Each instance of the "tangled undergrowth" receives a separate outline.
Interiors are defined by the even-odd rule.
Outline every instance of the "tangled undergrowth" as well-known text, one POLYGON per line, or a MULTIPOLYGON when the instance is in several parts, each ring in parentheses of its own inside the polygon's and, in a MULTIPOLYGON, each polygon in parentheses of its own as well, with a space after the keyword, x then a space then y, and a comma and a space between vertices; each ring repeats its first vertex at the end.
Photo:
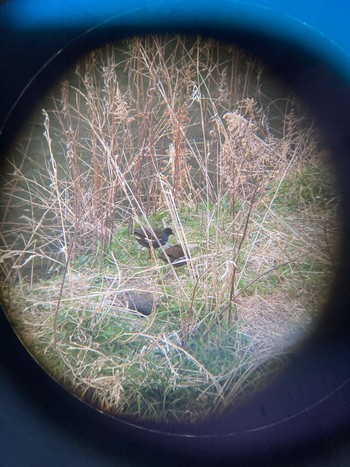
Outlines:
POLYGON ((235 49, 200 39, 177 38, 134 38, 124 44, 93 52, 78 64, 73 75, 65 77, 59 90, 46 101, 39 141, 45 164, 36 162, 32 132, 17 145, 3 169, 13 173, 1 190, 2 226, 1 254, 2 301, 13 326, 32 354, 50 374, 79 397, 107 413, 144 420, 192 423, 209 416, 218 416, 259 389, 284 367, 318 320, 331 291, 332 280, 337 264, 338 212, 339 204, 328 152, 319 149, 320 137, 313 124, 297 103, 286 96, 277 124, 270 115, 277 102, 263 95, 264 72, 262 66, 235 49), (172 226, 171 244, 181 243, 186 252, 188 265, 176 268, 159 260, 159 253, 140 249, 131 232, 136 225, 146 228, 172 226), (152 309, 147 317, 130 308, 124 297, 146 297, 152 309))

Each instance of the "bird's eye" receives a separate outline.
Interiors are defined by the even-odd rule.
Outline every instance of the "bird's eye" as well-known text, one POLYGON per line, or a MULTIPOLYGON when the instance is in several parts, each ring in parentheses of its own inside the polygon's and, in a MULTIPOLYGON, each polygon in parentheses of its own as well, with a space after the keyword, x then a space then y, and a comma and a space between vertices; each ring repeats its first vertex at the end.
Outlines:
POLYGON ((53 377, 89 404, 113 416, 156 422, 196 423, 223 414, 263 388, 296 357, 305 339, 315 331, 331 293, 334 275, 339 263, 340 201, 328 141, 303 103, 270 72, 267 66, 237 47, 204 37, 168 36, 132 37, 89 52, 63 73, 52 88, 46 91, 6 156, 2 166, 1 207, 1 256, 2 300, 11 323, 30 352, 53 377))

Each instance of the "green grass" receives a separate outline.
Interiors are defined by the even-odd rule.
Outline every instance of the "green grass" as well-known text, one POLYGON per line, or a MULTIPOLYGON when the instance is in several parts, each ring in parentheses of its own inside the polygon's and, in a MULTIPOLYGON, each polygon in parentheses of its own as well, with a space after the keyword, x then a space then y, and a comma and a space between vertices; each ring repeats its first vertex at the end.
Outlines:
MULTIPOLYGON (((318 166, 314 165, 301 170, 297 170, 283 180, 275 197, 273 205, 276 209, 288 212, 292 212, 298 210, 305 209, 309 207, 317 207, 321 210, 324 204, 335 198, 334 184, 329 173, 330 168, 326 166, 318 166)), ((270 194, 275 195, 275 186, 271 186, 270 194)))
MULTIPOLYGON (((224 198, 219 204, 203 203, 195 209, 183 204, 178 212, 187 243, 196 243, 193 272, 187 267, 175 269, 158 259, 150 259, 148 250, 140 248, 125 224, 117 225, 110 248, 99 253, 98 271, 92 257, 76 260, 76 283, 66 283, 56 321, 57 349, 52 348, 53 322, 62 275, 42 283, 23 295, 24 290, 17 290, 19 303, 25 303, 33 327, 38 326, 36 319, 45 322, 45 329, 33 334, 29 346, 49 371, 92 403, 99 405, 108 412, 157 421, 181 421, 192 422, 211 414, 219 414, 236 400, 265 384, 266 378, 285 361, 284 352, 276 350, 280 355, 261 358, 253 333, 259 331, 245 324, 245 313, 251 313, 244 306, 245 301, 258 296, 273 303, 274 297, 283 297, 304 307, 307 315, 312 316, 325 298, 317 294, 321 280, 326 281, 332 271, 331 264, 326 265, 316 254, 325 244, 315 242, 315 231, 324 214, 324 206, 319 199, 327 194, 311 182, 317 171, 307 169, 305 174, 294 173, 281 183, 276 182, 264 196, 259 198, 249 220, 243 249, 236 256, 232 249, 232 235, 222 233, 232 220, 229 202, 224 198), (133 287, 157 291, 161 299, 154 316, 144 317, 119 311, 105 298, 114 296, 118 288, 133 287), (228 254, 237 264, 234 293, 240 298, 231 305, 231 324, 228 319, 230 283, 224 283, 225 266, 228 254), (314 222, 305 238, 294 235, 311 216, 314 222), (104 275, 110 279, 118 278, 115 293, 104 275), (40 296, 41 305, 36 307, 36 314, 30 311, 40 296), (311 249, 306 246, 308 241, 313 242, 311 249), (227 402, 222 402, 222 390, 227 402), (271 366, 272 357, 276 364, 271 366)), ((237 200, 234 215, 241 216, 235 235, 242 235, 249 206, 244 200, 237 200)), ((156 227, 172 225, 170 213, 165 211, 147 220, 156 227)), ((15 323, 22 321, 13 307, 15 323)))
POLYGON ((315 150, 319 135, 295 100, 283 98, 273 102, 260 93, 265 70, 249 58, 212 40, 152 37, 136 38, 85 57, 63 81, 62 86, 43 107, 43 120, 38 121, 45 164, 30 166, 34 158, 28 133, 9 157, 7 172, 14 175, 6 181, 6 195, 1 203, 6 213, 16 210, 15 221, 4 213, 0 268, 9 293, 3 293, 7 312, 25 343, 50 374, 84 400, 113 415, 160 421, 194 422, 209 416, 218 416, 267 383, 269 377, 277 373, 317 319, 328 292, 335 266, 339 202, 329 165, 323 164, 315 150), (169 244, 182 243, 191 251, 192 262, 178 270, 160 260, 158 249, 153 259, 129 232, 131 219, 135 227, 173 228, 169 244), (122 302, 122 291, 131 290, 152 293, 158 304, 151 316, 143 317, 127 310, 122 302), (269 127, 269 109, 283 101, 279 125, 278 138, 269 127), (59 265, 48 280, 34 280, 31 271, 45 263, 47 267, 59 265), (72 148, 71 152, 62 158, 62 148, 72 148))

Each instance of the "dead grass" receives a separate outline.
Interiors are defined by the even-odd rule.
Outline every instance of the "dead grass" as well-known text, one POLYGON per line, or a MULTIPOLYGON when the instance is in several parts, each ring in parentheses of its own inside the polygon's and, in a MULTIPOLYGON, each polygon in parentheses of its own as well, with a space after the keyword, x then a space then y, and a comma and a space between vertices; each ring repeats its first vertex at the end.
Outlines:
POLYGON ((2 301, 18 335, 45 369, 75 394, 99 409, 115 415, 160 421, 195 422, 207 416, 218 415, 267 383, 267 378, 280 369, 312 329, 327 299, 337 260, 337 239, 340 227, 337 212, 339 202, 327 157, 318 153, 319 134, 295 101, 287 98, 277 126, 270 124, 268 111, 274 102, 263 99, 263 67, 234 49, 197 38, 134 38, 127 43, 94 52, 77 65, 75 72, 62 82, 59 94, 53 93, 44 111, 42 146, 45 164, 34 163, 31 145, 15 147, 4 168, 13 174, 2 188, 1 274, 3 282, 2 301), (173 228, 171 243, 181 243, 188 252, 188 266, 176 269, 138 248, 131 232, 136 225, 173 228), (130 310, 122 295, 128 292, 153 294, 155 307, 149 317, 130 310))
POLYGON ((305 338, 313 329, 313 321, 309 311, 301 306, 299 300, 291 300, 287 302, 284 293, 280 292, 274 295, 270 295, 267 299, 257 294, 240 300, 237 309, 237 315, 243 332, 252 337, 252 346, 254 351, 266 353, 272 352, 281 355, 285 352, 292 352, 299 346, 305 338))

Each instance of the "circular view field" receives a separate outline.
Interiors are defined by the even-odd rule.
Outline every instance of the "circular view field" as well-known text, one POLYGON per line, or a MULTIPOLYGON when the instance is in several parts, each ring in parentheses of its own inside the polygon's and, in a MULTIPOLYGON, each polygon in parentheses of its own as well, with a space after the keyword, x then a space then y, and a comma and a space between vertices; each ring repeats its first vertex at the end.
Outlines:
POLYGON ((1 255, 2 303, 17 334, 43 368, 76 396, 106 413, 138 420, 190 423, 223 413, 266 385, 285 366, 317 323, 331 290, 337 262, 337 246, 339 234, 339 200, 327 144, 302 106, 259 62, 238 49, 212 40, 179 36, 133 38, 91 52, 64 74, 38 105, 1 167, 1 255))

